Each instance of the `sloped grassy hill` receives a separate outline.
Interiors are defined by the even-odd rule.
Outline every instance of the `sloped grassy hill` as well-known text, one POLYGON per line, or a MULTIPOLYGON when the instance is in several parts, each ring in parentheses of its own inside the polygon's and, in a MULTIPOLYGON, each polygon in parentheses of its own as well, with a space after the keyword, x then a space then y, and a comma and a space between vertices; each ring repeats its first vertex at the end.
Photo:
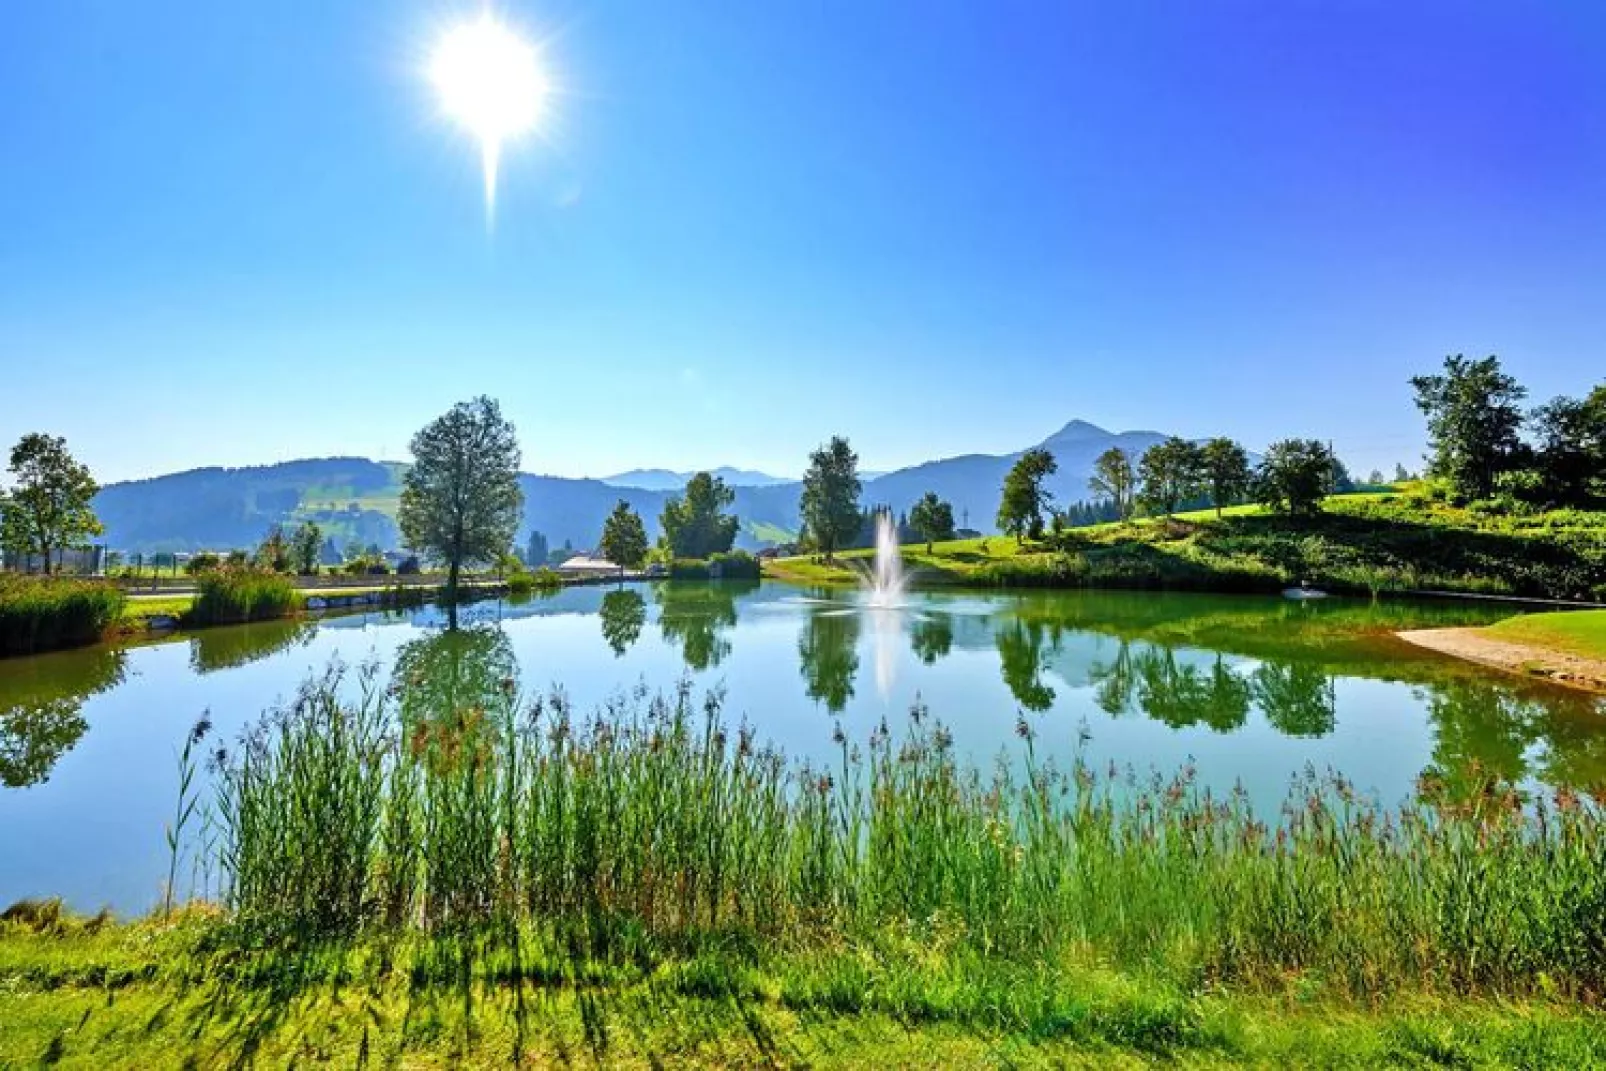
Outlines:
MULTIPOLYGON (((1060 544, 1018 544, 1007 536, 939 543, 929 555, 923 547, 904 547, 904 558, 923 583, 976 586, 1116 587, 1227 591, 1271 591, 1303 580, 1339 591, 1442 591, 1606 602, 1606 513, 1566 510, 1517 517, 1483 515, 1402 495, 1360 494, 1329 498, 1324 515, 1310 519, 1278 517, 1251 506, 1232 509, 1219 519, 1209 511, 1183 514, 1169 522, 1150 520, 1072 530, 1060 544)), ((771 574, 805 582, 851 581, 853 551, 844 564, 829 568, 807 557, 774 562, 771 574)))

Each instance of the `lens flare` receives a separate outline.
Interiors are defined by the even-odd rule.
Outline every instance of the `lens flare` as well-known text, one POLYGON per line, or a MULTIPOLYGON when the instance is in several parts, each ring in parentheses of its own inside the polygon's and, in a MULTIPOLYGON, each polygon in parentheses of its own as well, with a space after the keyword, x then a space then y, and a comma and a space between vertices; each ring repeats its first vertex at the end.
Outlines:
POLYGON ((488 218, 494 211, 497 176, 503 145, 533 130, 540 121, 549 87, 535 48, 487 11, 474 21, 460 24, 446 31, 437 44, 429 62, 429 75, 444 114, 467 130, 480 144, 488 218))

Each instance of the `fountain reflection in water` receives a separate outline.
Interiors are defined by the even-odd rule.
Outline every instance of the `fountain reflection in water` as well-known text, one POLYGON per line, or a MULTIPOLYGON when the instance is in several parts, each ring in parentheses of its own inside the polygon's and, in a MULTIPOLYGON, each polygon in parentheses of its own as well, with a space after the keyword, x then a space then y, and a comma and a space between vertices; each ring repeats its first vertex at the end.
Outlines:
POLYGON ((896 525, 891 515, 884 512, 877 515, 875 523, 875 553, 871 570, 861 578, 865 586, 867 608, 874 612, 869 615, 874 669, 878 693, 884 699, 889 698, 894 684, 896 667, 904 623, 905 593, 907 578, 903 568, 896 525))

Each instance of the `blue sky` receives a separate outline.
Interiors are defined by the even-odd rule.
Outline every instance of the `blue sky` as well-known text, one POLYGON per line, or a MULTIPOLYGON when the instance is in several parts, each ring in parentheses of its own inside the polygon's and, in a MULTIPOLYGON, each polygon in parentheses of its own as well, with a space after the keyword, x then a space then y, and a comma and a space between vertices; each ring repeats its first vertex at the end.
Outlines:
POLYGON ((62 434, 105 480, 334 453, 403 457, 410 432, 460 397, 493 393, 520 427, 527 469, 569 475, 730 464, 796 474, 810 448, 832 433, 849 434, 869 468, 1028 445, 1075 416, 1106 426, 1237 436, 1253 448, 1294 433, 1330 439, 1357 470, 1416 460, 1423 438, 1404 380, 1451 352, 1498 353, 1539 398, 1583 390, 1606 375, 1606 12, 1601 3, 1070 2, 664 4, 500 2, 495 10, 536 39, 561 90, 548 128, 505 158, 494 230, 486 228, 475 147, 440 119, 423 67, 433 39, 480 4, 31 0, 10 5, 0 60, 0 439, 39 429, 62 434))

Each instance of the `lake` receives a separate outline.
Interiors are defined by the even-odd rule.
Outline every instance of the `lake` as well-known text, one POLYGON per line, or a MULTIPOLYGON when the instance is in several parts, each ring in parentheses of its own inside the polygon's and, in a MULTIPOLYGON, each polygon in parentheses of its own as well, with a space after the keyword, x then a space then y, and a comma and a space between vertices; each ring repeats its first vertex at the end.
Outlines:
POLYGON ((25 896, 63 896, 74 908, 138 913, 158 903, 168 864, 163 832, 176 802, 178 749, 198 717, 209 712, 217 733, 207 744, 228 746, 267 708, 294 695, 301 681, 343 663, 353 690, 366 664, 379 678, 425 681, 443 704, 461 704, 513 677, 529 695, 560 687, 581 711, 635 690, 719 689, 732 722, 744 718, 793 757, 831 758, 836 727, 860 742, 884 720, 896 733, 917 702, 951 729, 958 749, 980 762, 1021 761, 1017 725, 1024 718, 1039 756, 1169 776, 1188 764, 1214 792, 1242 786, 1257 807, 1273 817, 1294 777, 1333 768, 1387 804, 1405 799, 1425 772, 1463 783, 1494 775, 1533 791, 1606 782, 1606 709, 1593 697, 1451 661, 1395 640, 1393 629, 1487 623, 1511 611, 1479 605, 1100 592, 913 594, 899 610, 867 610, 853 593, 812 591, 766 582, 568 588, 552 595, 465 607, 455 634, 438 608, 214 629, 130 646, 105 646, 0 662, 0 906, 25 896))

